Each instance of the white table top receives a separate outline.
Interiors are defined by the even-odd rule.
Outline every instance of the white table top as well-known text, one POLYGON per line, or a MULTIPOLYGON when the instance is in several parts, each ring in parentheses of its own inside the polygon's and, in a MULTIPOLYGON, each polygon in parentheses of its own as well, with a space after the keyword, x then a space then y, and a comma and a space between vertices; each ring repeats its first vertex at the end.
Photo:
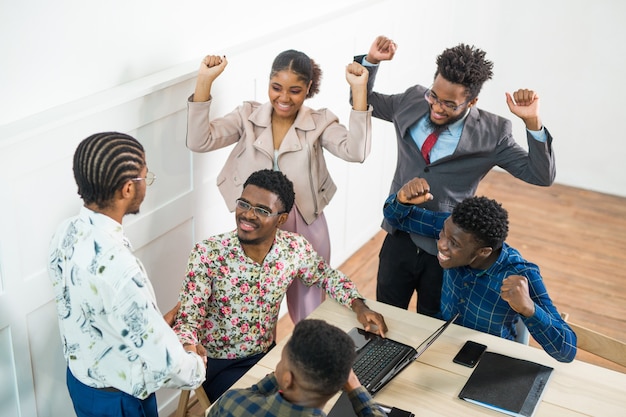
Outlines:
MULTIPOLYGON (((535 416, 601 416, 605 417, 626 416, 626 374, 621 373, 576 360, 571 363, 559 363, 542 350, 452 324, 427 351, 398 375, 374 397, 378 402, 411 411, 418 416, 502 416, 503 414, 460 400, 457 396, 473 369, 453 363, 452 359, 467 339, 487 345, 487 350, 543 364, 555 368, 542 400, 537 409, 535 416)), ((388 337, 410 345, 416 346, 442 324, 440 320, 369 300, 367 304, 374 310, 384 315, 389 328, 388 337)), ((331 300, 327 300, 309 317, 322 319, 347 331, 354 327, 361 327, 351 311, 331 300)), ((233 387, 248 387, 273 370, 280 359, 280 354, 286 338, 271 351, 233 387)), ((324 410, 329 411, 335 400, 331 400, 324 410)))

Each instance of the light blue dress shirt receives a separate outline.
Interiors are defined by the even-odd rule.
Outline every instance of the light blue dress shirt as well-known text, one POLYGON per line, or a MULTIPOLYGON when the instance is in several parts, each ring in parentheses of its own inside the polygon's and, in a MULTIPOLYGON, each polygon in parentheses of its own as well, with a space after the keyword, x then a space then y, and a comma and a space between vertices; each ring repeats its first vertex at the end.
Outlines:
MULTIPOLYGON (((431 163, 445 157, 453 154, 459 142, 467 115, 469 111, 461 119, 447 126, 444 130, 440 132, 438 139, 430 152, 430 159, 431 163)), ((411 127, 409 129, 411 136, 418 147, 421 150, 423 144, 430 133, 432 133, 432 123, 429 122, 429 115, 427 114, 411 127)), ((538 131, 527 130, 535 140, 546 143, 547 136, 543 127, 538 131)))
MULTIPOLYGON (((440 159, 453 154, 457 146, 461 136, 468 111, 461 119, 451 124, 444 130, 440 133, 437 141, 431 150, 430 155, 430 161, 434 162, 440 159)), ((429 121, 429 116, 428 114, 423 117, 409 129, 411 136, 418 147, 421 151, 423 144, 430 133, 432 133, 432 125, 429 121)), ((547 141, 547 137, 543 125, 540 131, 527 130, 535 140, 544 143, 547 141)), ((363 58, 361 63, 365 66, 377 66, 377 64, 372 64, 363 58)))

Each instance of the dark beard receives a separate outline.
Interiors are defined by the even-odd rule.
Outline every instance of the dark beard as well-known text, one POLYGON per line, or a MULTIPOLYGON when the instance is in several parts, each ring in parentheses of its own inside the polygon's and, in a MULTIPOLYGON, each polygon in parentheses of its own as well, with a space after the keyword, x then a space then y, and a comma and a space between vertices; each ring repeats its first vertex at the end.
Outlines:
POLYGON ((139 214, 140 210, 140 204, 142 203, 135 201, 136 199, 133 201, 133 205, 132 205, 126 209, 128 210, 125 213, 125 215, 132 214, 134 215, 139 214), (136 206, 135 204, 136 202, 136 206))
POLYGON ((240 243, 244 245, 256 245, 260 243, 261 241, 261 239, 260 238, 254 239, 250 239, 242 238, 238 233, 238 238, 240 243))
MULTIPOLYGON (((449 119, 448 121, 441 125, 433 123, 430 117, 430 111, 427 118, 426 123, 428 129, 433 131, 437 129, 441 130, 442 131, 444 130, 450 125, 465 117, 466 114, 468 110, 467 108, 466 110, 453 118, 449 119)), ((431 105, 431 109, 432 111, 432 107, 431 105)))

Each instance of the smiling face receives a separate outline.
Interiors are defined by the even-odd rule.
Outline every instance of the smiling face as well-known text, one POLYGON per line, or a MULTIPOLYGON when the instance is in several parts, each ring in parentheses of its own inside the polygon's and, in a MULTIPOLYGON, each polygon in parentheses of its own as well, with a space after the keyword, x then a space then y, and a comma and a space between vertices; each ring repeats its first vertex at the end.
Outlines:
POLYGON ((478 99, 476 97, 468 102, 466 89, 463 85, 453 83, 445 79, 440 74, 437 75, 431 88, 433 95, 438 99, 430 103, 430 121, 437 126, 445 126, 453 123, 459 120, 464 116, 468 109, 475 105, 478 99), (459 106, 455 111, 449 107, 440 103, 447 103, 453 106, 459 106))
POLYGON ((268 95, 274 111, 274 115, 282 118, 294 120, 304 101, 311 83, 306 83, 294 72, 287 70, 283 70, 276 73, 270 79, 268 95))
MULTIPOLYGON (((238 206, 235 211, 238 237, 241 243, 247 245, 258 245, 265 244, 271 246, 273 243, 277 228, 287 220, 288 213, 284 213, 277 216, 270 217, 266 217, 256 214, 255 209, 243 210, 238 206)), ((284 212, 283 204, 277 195, 263 188, 253 185, 247 185, 242 192, 240 199, 255 207, 263 208, 272 213, 272 214, 284 212)))
POLYGON ((438 253, 437 257, 440 264, 444 269, 449 269, 457 267, 468 266, 473 268, 482 269, 493 251, 491 247, 486 247, 476 240, 473 235, 463 230, 453 222, 452 217, 448 217, 445 221, 437 242, 438 253))

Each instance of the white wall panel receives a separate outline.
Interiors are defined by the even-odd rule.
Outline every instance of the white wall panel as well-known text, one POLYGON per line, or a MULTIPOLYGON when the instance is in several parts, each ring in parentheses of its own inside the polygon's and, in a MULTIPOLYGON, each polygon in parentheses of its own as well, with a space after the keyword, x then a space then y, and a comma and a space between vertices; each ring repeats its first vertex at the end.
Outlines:
POLYGON ((193 219, 188 219, 165 233, 150 241, 147 245, 135 250, 137 256, 143 263, 152 282, 157 298, 157 303, 164 314, 176 304, 183 279, 189 253, 193 246, 193 219), (176 241, 176 245, 171 244, 176 241))
MULTIPOLYGON (((28 340, 35 386, 35 397, 38 417, 58 417, 60 410, 73 410, 71 400, 65 384, 66 379, 65 374, 66 370, 59 331, 56 319, 57 315, 55 303, 53 299, 29 313, 27 317, 28 340)), ((70 412, 64 415, 71 415, 70 412)))
POLYGON ((10 327, 4 323, 0 323, 0 375, 2 375, 3 382, 0 386, 0 414, 4 417, 16 417, 20 416, 19 412, 18 379, 15 370, 15 362, 13 352, 13 345, 11 339, 10 327))

